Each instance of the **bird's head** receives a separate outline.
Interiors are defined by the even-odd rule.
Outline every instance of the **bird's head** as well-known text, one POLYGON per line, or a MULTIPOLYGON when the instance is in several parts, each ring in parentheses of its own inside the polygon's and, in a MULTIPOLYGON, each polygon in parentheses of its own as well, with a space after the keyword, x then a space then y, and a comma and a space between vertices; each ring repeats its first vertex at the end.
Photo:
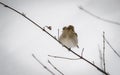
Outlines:
POLYGON ((63 26, 63 30, 66 30, 67 29, 66 25, 64 28, 63 26))
POLYGON ((69 25, 67 29, 70 30, 74 31, 74 26, 70 25, 69 25))

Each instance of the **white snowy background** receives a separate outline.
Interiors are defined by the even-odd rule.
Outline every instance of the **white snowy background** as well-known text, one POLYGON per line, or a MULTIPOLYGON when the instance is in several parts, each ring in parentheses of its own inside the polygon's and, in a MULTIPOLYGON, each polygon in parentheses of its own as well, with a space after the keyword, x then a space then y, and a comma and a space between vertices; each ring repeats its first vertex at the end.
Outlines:
MULTIPOLYGON (((120 0, 0 0, 2 2, 24 13, 30 18, 37 23, 42 27, 46 26, 52 26, 52 30, 51 31, 47 29, 45 29, 53 35, 53 36, 58 37, 58 29, 60 29, 60 33, 61 35, 62 27, 70 25, 74 25, 76 33, 77 32, 78 33, 79 45, 80 48, 75 48, 71 49, 73 50, 79 54, 81 54, 81 51, 83 47, 84 49, 84 54, 83 56, 90 61, 94 61, 95 64, 100 67, 100 61, 99 57, 98 44, 102 50, 102 32, 105 31, 105 35, 107 39, 120 55, 120 26, 115 24, 108 23, 100 20, 86 13, 77 7, 82 6, 89 11, 103 18, 115 21, 120 22, 120 0)), ((49 57, 47 56, 49 55, 53 55, 72 58, 77 58, 76 56, 68 51, 52 38, 44 32, 35 26, 30 22, 24 18, 20 15, 13 11, 0 5, 0 75, 52 75, 47 71, 32 57, 32 53, 34 53, 37 58, 57 75, 60 75, 57 71, 52 68, 50 64, 47 63, 48 59, 61 71, 66 75, 104 75, 95 68, 89 64, 82 60, 73 60, 57 59, 49 57)), ((114 53, 110 47, 106 44, 106 70, 112 75, 120 75, 120 58, 114 53)))

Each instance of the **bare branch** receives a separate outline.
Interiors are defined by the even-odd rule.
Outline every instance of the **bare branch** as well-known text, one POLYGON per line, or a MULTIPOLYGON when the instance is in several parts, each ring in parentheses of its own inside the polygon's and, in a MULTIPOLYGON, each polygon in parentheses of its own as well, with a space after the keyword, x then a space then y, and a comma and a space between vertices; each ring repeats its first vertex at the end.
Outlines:
POLYGON ((58 58, 71 60, 79 60, 81 58, 70 58, 58 56, 48 55, 49 57, 58 58))
POLYGON ((106 67, 105 54, 105 32, 103 32, 103 68, 106 73, 106 67))
POLYGON ((120 25, 120 23, 118 22, 106 19, 105 19, 94 14, 85 9, 81 6, 78 7, 83 11, 96 18, 105 22, 112 23, 113 24, 120 25))
POLYGON ((0 3, 1 4, 7 8, 8 8, 16 12, 21 15, 25 18, 31 22, 36 26, 42 30, 55 40, 59 43, 69 51, 80 58, 88 63, 94 67, 98 70, 106 75, 110 75, 103 70, 91 62, 81 56, 75 52, 71 49, 64 45, 52 35, 40 26, 32 20, 25 15, 13 8, 1 2, 0 3))
POLYGON ((40 60, 37 59, 34 54, 32 54, 33 58, 40 64, 49 72, 53 75, 55 75, 53 72, 42 63, 41 64, 40 60))
POLYGON ((100 65, 103 70, 103 61, 102 52, 98 44, 99 55, 100 61, 100 65))
POLYGON ((58 40, 59 38, 59 28, 58 30, 58 40))
POLYGON ((120 54, 116 51, 108 41, 105 37, 106 44, 107 43, 116 55, 120 58, 120 54))
POLYGON ((83 56, 84 48, 83 47, 81 54, 82 58, 83 56))
POLYGON ((58 71, 58 67, 57 69, 48 59, 48 63, 56 70, 61 74, 64 75, 59 69, 58 71))

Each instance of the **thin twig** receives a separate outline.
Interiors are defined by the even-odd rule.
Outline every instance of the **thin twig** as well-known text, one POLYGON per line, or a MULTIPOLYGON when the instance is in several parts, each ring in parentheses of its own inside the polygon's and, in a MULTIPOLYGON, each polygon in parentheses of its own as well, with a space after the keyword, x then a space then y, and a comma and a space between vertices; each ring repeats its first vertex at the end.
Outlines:
POLYGON ((98 44, 99 55, 100 61, 100 65, 103 70, 103 61, 102 52, 98 44))
POLYGON ((105 54, 105 32, 103 32, 103 68, 106 73, 106 67, 105 54))
POLYGON ((48 63, 56 70, 61 74, 64 75, 61 71, 57 68, 48 60, 48 63))
POLYGON ((96 18, 105 22, 112 23, 113 24, 120 25, 120 23, 115 21, 110 20, 102 18, 92 13, 85 9, 81 6, 79 6, 80 9, 92 16, 96 18))
POLYGON ((84 48, 83 47, 81 54, 82 58, 83 56, 84 48))
POLYGON ((59 28, 58 30, 58 40, 59 38, 59 28))
POLYGON ((43 63, 39 62, 41 61, 37 59, 34 54, 32 54, 33 58, 40 64, 49 72, 53 75, 55 75, 48 67, 47 69, 47 65, 46 67, 43 63))
POLYGON ((106 44, 107 43, 116 55, 120 58, 120 54, 116 51, 108 41, 105 37, 106 44))
POLYGON ((40 26, 32 20, 25 15, 13 8, 1 2, 0 3, 1 4, 7 8, 8 8, 16 12, 21 15, 25 18, 31 22, 36 26, 42 30, 50 36, 64 47, 69 51, 75 55, 82 59, 94 67, 98 70, 106 75, 110 75, 96 65, 84 58, 75 52, 71 49, 64 45, 52 35, 40 26))
POLYGON ((50 57, 63 59, 74 60, 79 60, 81 58, 70 58, 58 56, 48 55, 50 57))

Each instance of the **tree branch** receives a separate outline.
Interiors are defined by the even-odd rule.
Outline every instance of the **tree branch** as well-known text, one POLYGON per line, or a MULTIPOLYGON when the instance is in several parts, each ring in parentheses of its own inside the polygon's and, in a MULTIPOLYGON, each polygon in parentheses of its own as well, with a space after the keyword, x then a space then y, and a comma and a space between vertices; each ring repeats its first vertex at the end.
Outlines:
POLYGON ((103 68, 106 73, 106 67, 105 54, 105 32, 103 32, 103 68))
POLYGON ((56 70, 61 74, 64 75, 61 71, 57 68, 48 60, 48 63, 56 70))
POLYGON ((99 46, 98 44, 99 55, 100 61, 100 65, 103 70, 103 62, 102 51, 99 46))
POLYGON ((59 28, 58 30, 58 40, 59 38, 59 28))
POLYGON ((120 54, 116 51, 108 41, 105 37, 106 44, 107 43, 116 55, 120 58, 120 54))
POLYGON ((84 48, 83 47, 81 54, 82 58, 83 56, 84 48))
POLYGON ((73 58, 70 58, 58 56, 48 55, 49 57, 58 58, 71 60, 79 60, 81 58, 75 58, 77 59, 73 58))
POLYGON ((42 63, 41 64, 40 60, 37 59, 34 54, 32 54, 33 58, 40 64, 49 72, 53 75, 55 75, 53 72, 42 63))
POLYGON ((94 17, 105 22, 112 23, 113 24, 120 25, 120 23, 118 22, 106 19, 105 19, 94 14, 85 9, 81 6, 79 6, 79 10, 80 9, 85 12, 94 17))
POLYGON ((94 67, 98 70, 106 75, 110 75, 103 70, 91 62, 81 56, 75 52, 71 49, 64 45, 52 35, 40 26, 32 20, 29 18, 24 14, 9 6, 1 2, 0 3, 1 4, 7 8, 8 8, 16 12, 21 15, 25 18, 31 22, 36 26, 42 30, 50 36, 64 47, 69 51, 75 55, 82 59, 94 67))

